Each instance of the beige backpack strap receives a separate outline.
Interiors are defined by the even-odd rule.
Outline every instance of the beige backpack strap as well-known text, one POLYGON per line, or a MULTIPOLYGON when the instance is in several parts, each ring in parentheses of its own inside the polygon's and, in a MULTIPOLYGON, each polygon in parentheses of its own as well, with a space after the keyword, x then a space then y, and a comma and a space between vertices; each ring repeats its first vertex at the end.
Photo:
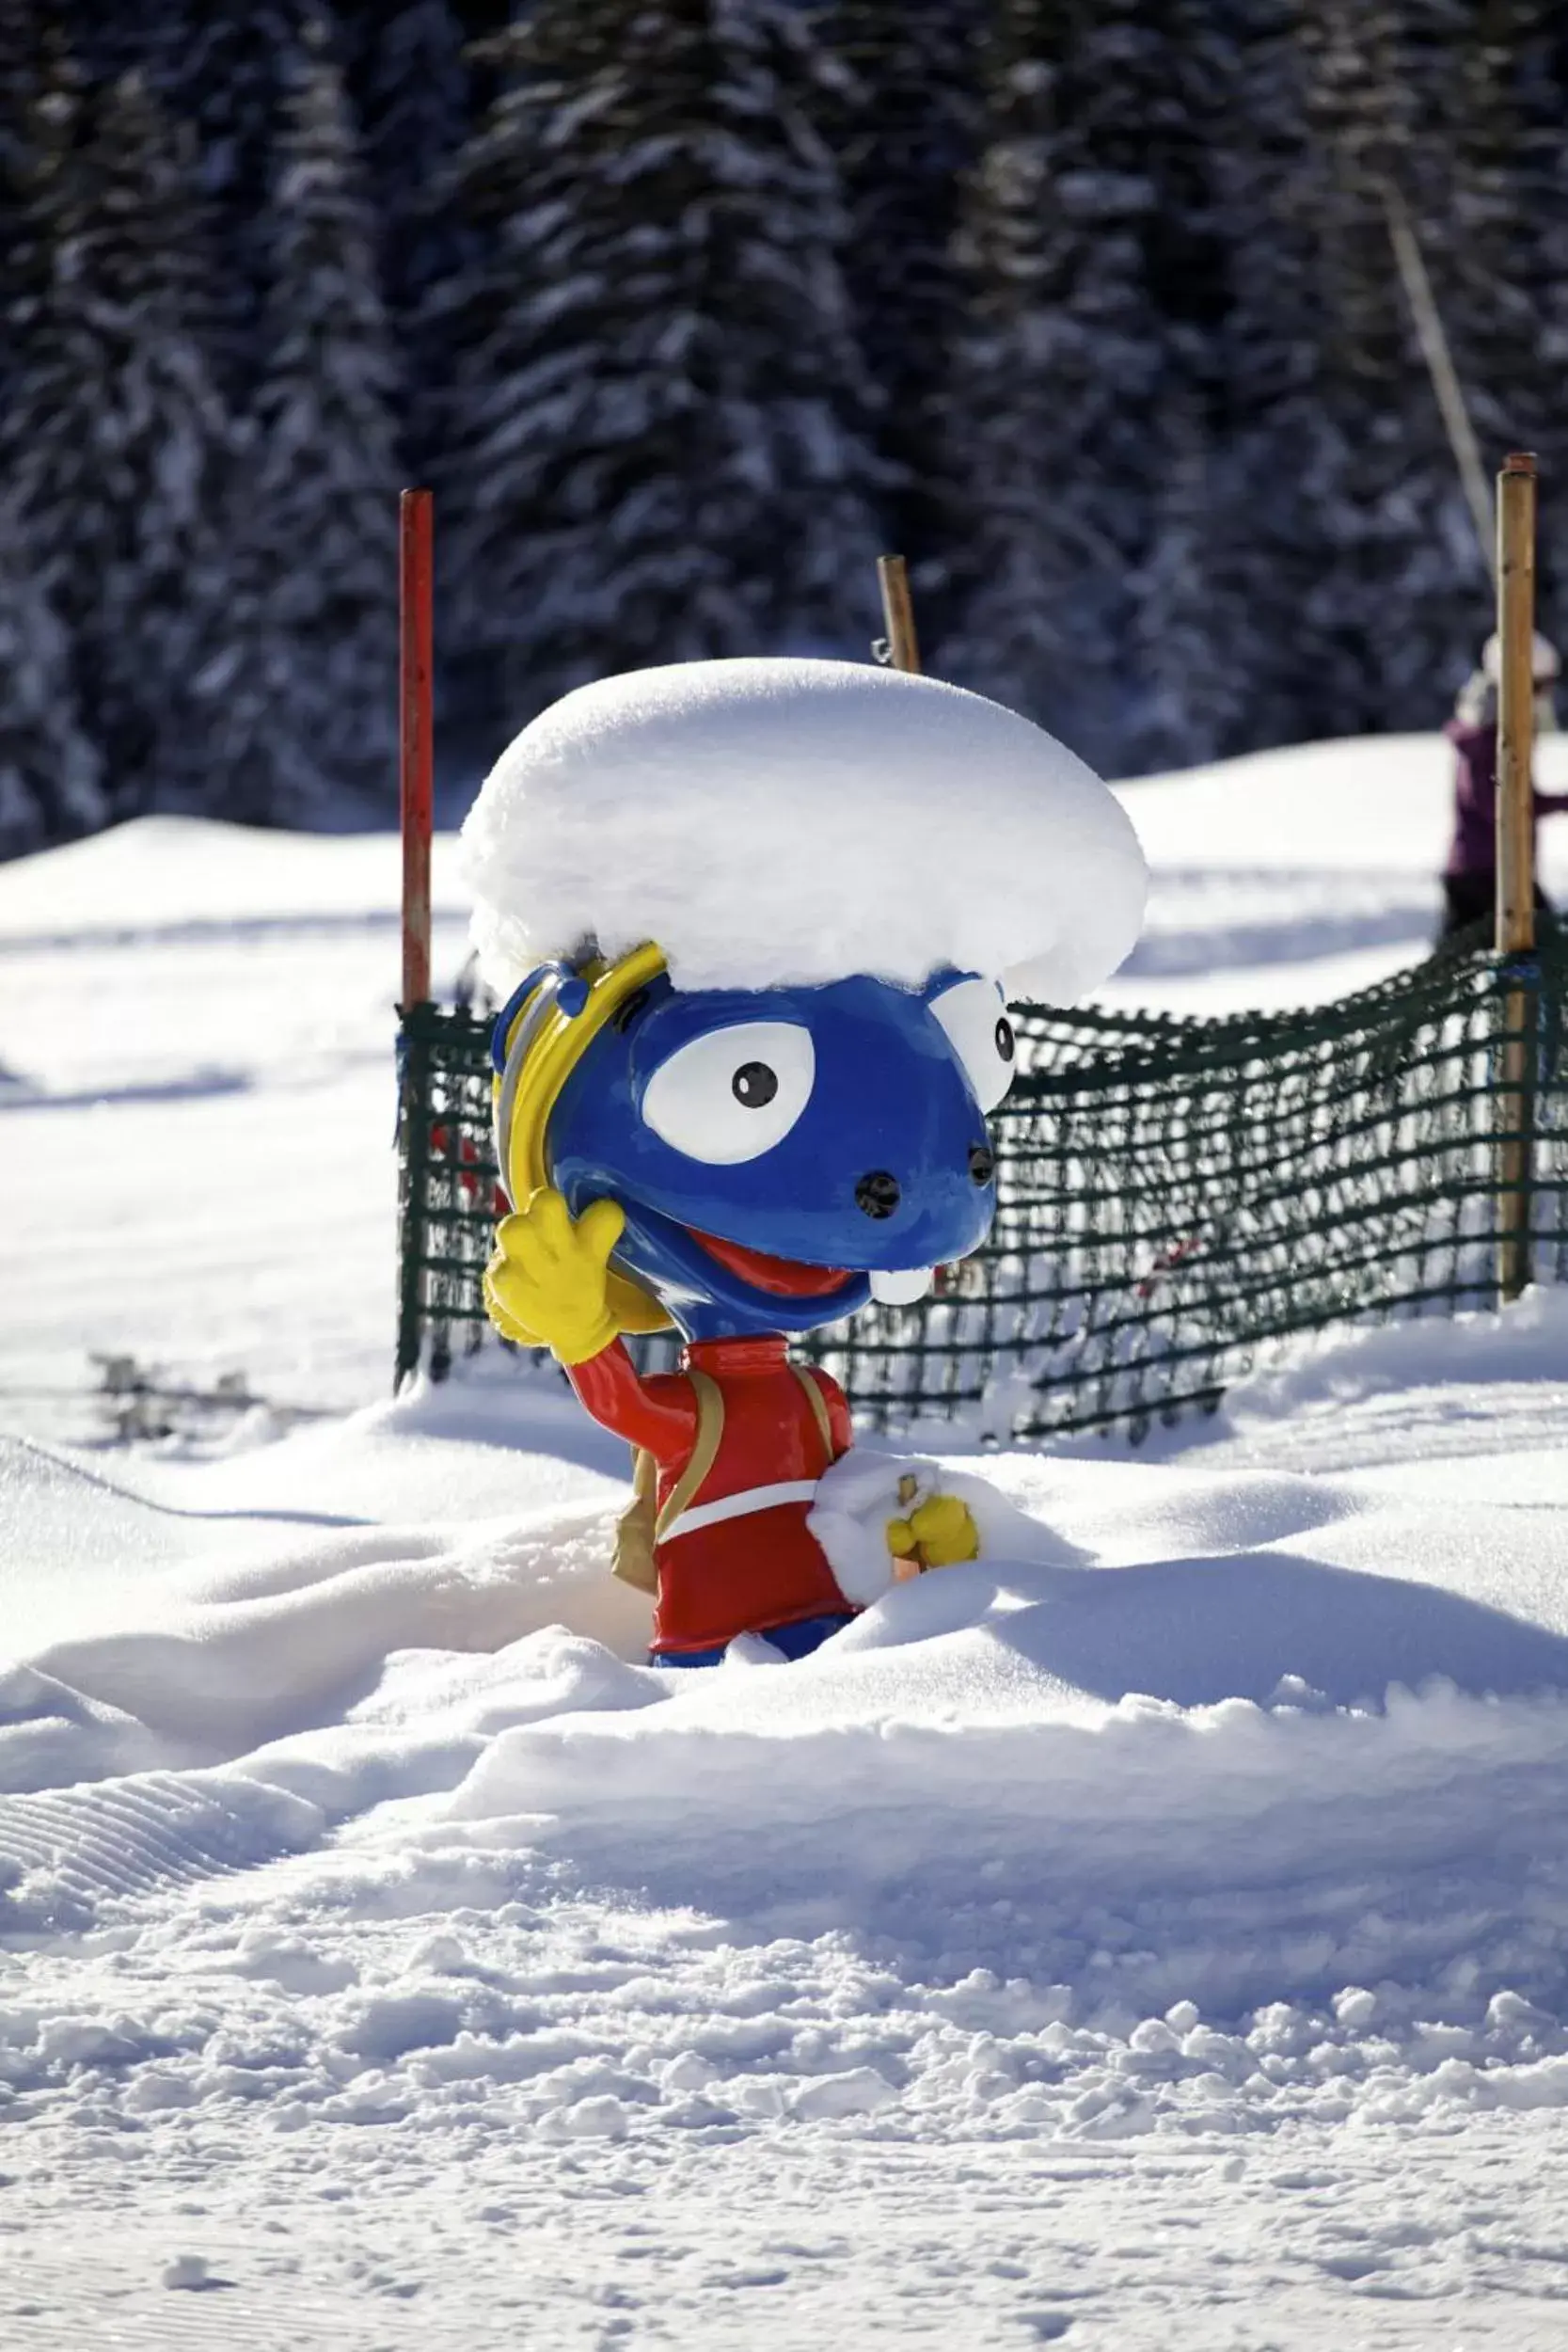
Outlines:
POLYGON ((814 1374, 806 1367, 792 1362, 790 1368, 809 1399, 816 1423, 823 1444, 826 1466, 830 1466, 837 1457, 827 1403, 820 1386, 814 1374))
POLYGON ((648 1595, 657 1593, 657 1577, 654 1555, 657 1468, 654 1455, 643 1448, 633 1448, 633 1498, 617 1523, 612 1564, 613 1575, 648 1595))
POLYGON ((657 1595, 658 1579, 654 1549, 678 1513, 686 1507, 712 1467, 722 1434, 724 1414, 721 1391, 709 1375, 691 1367, 687 1375, 692 1384, 697 1405, 697 1429, 692 1452, 661 1511, 657 1508, 657 1464, 653 1454, 641 1447, 633 1450, 633 1497, 617 1524, 612 1566, 614 1575, 643 1592, 657 1595))
POLYGON ((686 1375, 693 1388, 697 1405, 697 1432, 691 1454, 658 1513, 655 1528, 655 1541, 659 1540, 675 1518, 686 1509, 711 1470, 721 1443, 724 1423, 723 1393, 713 1377, 694 1367, 689 1367, 686 1375))

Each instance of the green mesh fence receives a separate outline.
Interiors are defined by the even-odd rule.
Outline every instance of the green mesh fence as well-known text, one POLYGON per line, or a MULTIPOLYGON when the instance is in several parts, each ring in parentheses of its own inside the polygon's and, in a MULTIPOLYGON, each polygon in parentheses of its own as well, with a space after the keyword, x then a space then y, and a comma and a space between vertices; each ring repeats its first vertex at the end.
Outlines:
MULTIPOLYGON (((1000 1438, 1124 1425, 1132 1437, 1189 1407, 1212 1408, 1265 1341, 1357 1317, 1446 1311, 1493 1302, 1508 1207, 1522 1209, 1535 1279, 1568 1277, 1568 1063, 1562 1044, 1568 940, 1551 928, 1535 958, 1507 965, 1467 943, 1359 995, 1303 1011, 1208 1021, 1028 1007, 1017 1015, 1021 1073, 991 1126, 998 1157, 998 1214, 989 1241, 916 1308, 875 1309, 815 1337, 811 1351, 842 1379, 862 1422, 880 1429, 957 1417, 1000 1438), (1527 1144, 1528 1184, 1501 1191, 1509 1141, 1527 1144), (1524 1039, 1524 1086, 1505 1085, 1508 1039, 1524 1039)), ((420 1007, 404 1023, 401 1375, 423 1359, 437 1373, 483 1328, 479 1278, 488 1248, 494 1186, 486 1024, 471 1015, 420 1007)))
POLYGON ((500 1199, 492 1129, 490 1020, 465 1008, 450 1009, 426 1002, 401 1011, 399 1040, 399 1310, 396 1377, 400 1383, 421 1365, 439 1380, 449 1371, 454 1350, 476 1351, 487 1327, 481 1282, 500 1199))

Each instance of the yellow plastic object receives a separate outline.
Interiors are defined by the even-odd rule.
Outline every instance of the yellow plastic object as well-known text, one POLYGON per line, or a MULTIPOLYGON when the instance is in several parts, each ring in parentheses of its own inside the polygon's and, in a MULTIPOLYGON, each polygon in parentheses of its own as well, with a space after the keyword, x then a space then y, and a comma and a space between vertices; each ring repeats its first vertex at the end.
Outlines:
POLYGON ((928 1567, 938 1567, 977 1559, 981 1549, 978 1530, 967 1504, 956 1496, 938 1494, 920 1505, 911 1514, 911 1524, 928 1567))
POLYGON ((913 1572, 973 1561, 980 1554, 980 1534, 967 1504, 953 1495, 934 1495, 912 1510, 907 1518, 895 1518, 886 1523, 886 1538, 890 1553, 898 1564, 913 1563, 913 1572))
POLYGON ((596 1357, 619 1333, 609 1301, 609 1257, 625 1225, 624 1210, 613 1200, 602 1200, 590 1204, 578 1219, 573 1220, 563 1197, 552 1187, 540 1187, 523 1208, 500 1221, 496 1248, 485 1273, 485 1295, 493 1319, 509 1334, 524 1330, 547 1346, 567 1366, 596 1357))
MULTIPOLYGON (((511 1200, 531 1206, 534 1195, 553 1189, 546 1156, 546 1124, 562 1088, 588 1045, 635 993, 665 968, 665 958, 657 945, 648 942, 610 966, 592 967, 587 1000, 575 1017, 552 1009, 531 1042, 515 1086, 506 1136, 502 1140, 502 1175, 511 1200)), ((649 1332, 668 1327, 671 1319, 659 1302, 628 1277, 609 1268, 606 1293, 608 1312, 613 1326, 601 1344, 622 1332, 649 1332)), ((515 1278, 498 1287, 498 1258, 492 1258, 483 1284, 486 1303, 499 1330, 520 1344, 556 1346, 549 1334, 529 1323, 524 1286, 515 1278)), ((525 1021, 535 999, 530 996, 516 1018, 525 1021)), ((564 1362, 585 1360, 580 1356, 562 1358, 564 1362)))

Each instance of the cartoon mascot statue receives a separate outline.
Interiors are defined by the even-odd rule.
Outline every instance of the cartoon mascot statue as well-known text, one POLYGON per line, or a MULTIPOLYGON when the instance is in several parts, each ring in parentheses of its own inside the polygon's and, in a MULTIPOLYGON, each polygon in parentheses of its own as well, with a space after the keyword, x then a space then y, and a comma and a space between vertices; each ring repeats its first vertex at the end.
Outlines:
POLYGON ((616 1568, 655 1595, 652 1660, 666 1667, 713 1664, 744 1634, 794 1660, 816 1648, 910 1569, 974 1558, 987 1545, 984 1488, 867 1449, 855 1457, 847 1399, 822 1370, 791 1361, 789 1338, 881 1303, 911 1303, 987 1234, 996 1201, 988 1120, 1014 1073, 1007 998, 1065 1002, 1103 980, 1130 950, 1141 920, 1146 873, 1130 822, 1101 781, 1037 726, 983 698, 923 676, 829 660, 755 659, 683 664, 616 676, 569 694, 519 734, 486 780, 463 832, 482 968, 505 1002, 495 1031, 497 1152, 509 1200, 484 1282, 491 1318, 508 1339, 553 1350, 587 1411, 634 1448, 634 1502, 623 1523, 616 1568), (641 1376, 624 1339, 675 1326, 686 1342, 677 1371, 641 1376))

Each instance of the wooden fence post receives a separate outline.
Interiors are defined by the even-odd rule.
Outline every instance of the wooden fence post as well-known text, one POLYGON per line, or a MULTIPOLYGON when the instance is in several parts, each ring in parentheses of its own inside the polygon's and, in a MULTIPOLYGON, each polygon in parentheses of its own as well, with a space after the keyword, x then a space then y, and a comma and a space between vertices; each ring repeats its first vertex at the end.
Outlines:
MULTIPOLYGON (((1497 481, 1497 624, 1501 653, 1497 715, 1497 759, 1496 951, 1501 958, 1527 958, 1535 947, 1533 778, 1532 774, 1534 691, 1533 668, 1536 459, 1529 452, 1509 454, 1497 481)), ((1501 1301, 1515 1299, 1529 1282, 1531 1148, 1536 991, 1523 982, 1505 991, 1499 1120, 1497 1286, 1501 1301)))
POLYGON ((879 558, 878 569, 887 636, 887 659, 892 666, 904 672, 920 673, 921 664, 906 563, 902 555, 888 555, 879 558))

